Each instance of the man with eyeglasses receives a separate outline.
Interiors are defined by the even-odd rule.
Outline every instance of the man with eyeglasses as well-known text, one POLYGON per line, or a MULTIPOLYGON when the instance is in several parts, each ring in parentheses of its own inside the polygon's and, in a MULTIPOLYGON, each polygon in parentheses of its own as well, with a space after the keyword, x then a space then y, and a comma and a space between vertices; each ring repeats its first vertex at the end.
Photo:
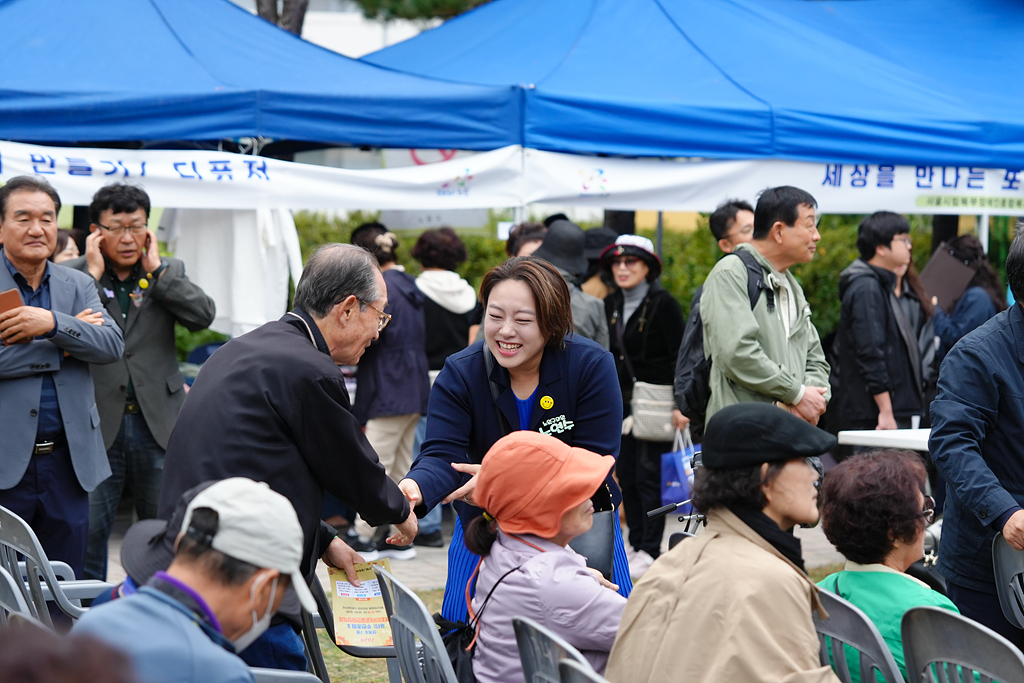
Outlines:
POLYGON ((925 408, 923 404, 923 370, 919 340, 928 318, 922 302, 905 278, 911 259, 910 224, 904 216, 888 211, 879 211, 865 218, 858 228, 857 247, 861 256, 840 273, 839 292, 842 303, 839 328, 837 337, 840 381, 829 417, 831 430, 860 429, 892 429, 917 427, 925 408))
POLYGON ((103 307, 123 332, 126 350, 117 362, 91 366, 103 440, 113 474, 90 493, 88 545, 84 578, 106 580, 108 543, 116 511, 126 482, 131 489, 138 519, 150 519, 156 516, 167 442, 185 397, 184 379, 179 370, 174 329, 177 322, 192 332, 207 328, 215 320, 215 302, 187 277, 182 261, 160 256, 156 236, 148 227, 150 199, 140 187, 122 183, 106 184, 94 196, 89 208, 91 225, 84 256, 61 264, 91 274, 103 307))
MULTIPOLYGON (((168 442, 158 518, 169 519, 182 493, 202 482, 240 476, 263 482, 292 501, 304 531, 303 570, 306 580, 314 580, 317 559, 345 570, 353 584, 359 584, 352 565, 364 559, 339 538, 335 529, 320 520, 325 489, 359 514, 372 526, 391 524, 396 530, 389 539, 393 545, 409 545, 416 533, 417 521, 398 485, 389 478, 356 419, 339 365, 356 365, 387 322, 388 293, 377 260, 364 249, 352 245, 325 244, 310 257, 295 289, 294 308, 283 316, 224 344, 204 365, 191 390, 168 442)), ((251 666, 305 670, 299 604, 291 590, 267 631, 240 655, 251 666)))

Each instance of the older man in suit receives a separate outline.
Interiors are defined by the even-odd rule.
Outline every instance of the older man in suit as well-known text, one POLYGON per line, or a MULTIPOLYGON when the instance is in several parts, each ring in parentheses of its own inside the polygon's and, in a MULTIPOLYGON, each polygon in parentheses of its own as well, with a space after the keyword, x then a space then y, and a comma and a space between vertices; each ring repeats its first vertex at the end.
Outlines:
POLYGON ((215 316, 215 302, 187 277, 181 260, 160 257, 156 237, 148 228, 150 201, 148 195, 138 186, 115 182, 98 190, 90 206, 91 233, 86 242, 85 256, 62 264, 90 274, 101 302, 123 332, 126 352, 117 362, 92 367, 104 442, 113 474, 90 494, 89 535, 85 569, 85 578, 106 579, 107 547, 113 521, 126 481, 130 483, 138 519, 156 518, 167 442, 185 397, 183 376, 179 371, 174 332, 176 321, 192 332, 209 327, 215 316))
POLYGON ((34 529, 50 559, 67 562, 79 577, 83 571, 88 523, 88 493, 111 474, 102 440, 89 363, 111 363, 121 356, 124 346, 121 331, 104 311, 89 276, 47 262, 57 242, 57 217, 61 204, 56 191, 44 180, 20 175, 0 189, 0 291, 16 289, 23 304, 0 313, 0 463, 0 505, 23 517, 34 529))

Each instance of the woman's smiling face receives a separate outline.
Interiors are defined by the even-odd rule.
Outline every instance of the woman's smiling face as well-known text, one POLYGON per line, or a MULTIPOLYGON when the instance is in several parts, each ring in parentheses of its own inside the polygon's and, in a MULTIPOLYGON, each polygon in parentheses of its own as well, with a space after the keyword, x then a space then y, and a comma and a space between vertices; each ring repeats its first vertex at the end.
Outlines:
POLYGON ((515 280, 505 280, 494 286, 489 295, 484 320, 484 338, 491 352, 499 364, 511 372, 538 364, 547 342, 538 324, 537 307, 533 294, 525 282, 515 280))

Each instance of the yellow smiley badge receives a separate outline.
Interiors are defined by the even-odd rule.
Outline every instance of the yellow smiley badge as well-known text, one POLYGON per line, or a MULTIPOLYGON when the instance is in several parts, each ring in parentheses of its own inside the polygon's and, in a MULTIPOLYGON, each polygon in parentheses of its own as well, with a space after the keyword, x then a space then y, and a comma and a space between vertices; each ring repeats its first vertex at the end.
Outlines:
POLYGON ((540 405, 544 410, 548 410, 552 408, 554 404, 553 398, 549 396, 545 396, 540 399, 540 405))

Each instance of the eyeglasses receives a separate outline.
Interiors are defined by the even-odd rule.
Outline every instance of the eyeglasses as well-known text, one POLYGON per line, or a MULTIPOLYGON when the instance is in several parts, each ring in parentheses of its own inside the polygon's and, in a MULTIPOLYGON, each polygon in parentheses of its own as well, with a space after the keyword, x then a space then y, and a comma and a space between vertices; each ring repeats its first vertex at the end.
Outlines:
POLYGON ((904 243, 910 249, 913 245, 912 239, 909 237, 897 237, 892 240, 895 241, 900 241, 904 243))
POLYGON ((622 264, 628 268, 634 267, 642 259, 632 256, 623 256, 619 257, 613 257, 610 262, 612 269, 622 264))
POLYGON ((362 300, 362 303, 371 308, 378 314, 378 333, 382 331, 387 326, 391 320, 392 316, 378 309, 370 303, 362 300))
POLYGON ((130 231, 131 234, 136 236, 144 233, 148 230, 148 226, 146 225, 122 226, 113 228, 97 223, 99 227, 107 231, 113 235, 119 237, 130 231))
POLYGON ((935 502, 933 497, 929 496, 925 496, 922 514, 925 520, 926 524, 930 524, 933 522, 935 513, 935 502))

